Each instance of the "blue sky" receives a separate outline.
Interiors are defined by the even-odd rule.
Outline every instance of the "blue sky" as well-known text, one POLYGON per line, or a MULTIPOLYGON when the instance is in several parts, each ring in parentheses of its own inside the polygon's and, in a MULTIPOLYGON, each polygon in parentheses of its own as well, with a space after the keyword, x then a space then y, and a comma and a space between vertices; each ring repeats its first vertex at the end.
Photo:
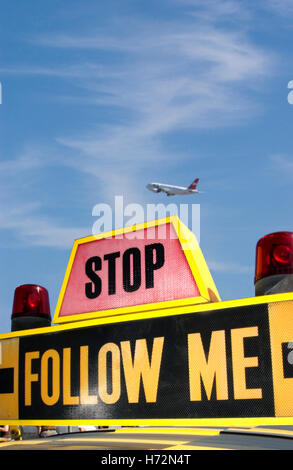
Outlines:
POLYGON ((14 290, 17 285, 27 283, 41 284, 49 290, 53 315, 74 238, 90 235, 95 219, 92 214, 93 207, 100 203, 114 205, 114 195, 123 195, 125 204, 138 203, 144 207, 151 203, 199 203, 201 212, 200 245, 223 300, 253 296, 255 244, 266 233, 282 230, 292 231, 292 186, 293 176, 292 141, 293 107, 288 101, 288 82, 293 79, 293 4, 291 0, 149 0, 97 1, 53 0, 46 2, 16 0, 1 4, 0 81, 2 85, 2 103, 0 107, 0 247, 1 253, 0 332, 10 332, 10 319, 14 290), (170 198, 148 192, 144 187, 151 181, 188 185, 199 176, 202 195, 170 198))

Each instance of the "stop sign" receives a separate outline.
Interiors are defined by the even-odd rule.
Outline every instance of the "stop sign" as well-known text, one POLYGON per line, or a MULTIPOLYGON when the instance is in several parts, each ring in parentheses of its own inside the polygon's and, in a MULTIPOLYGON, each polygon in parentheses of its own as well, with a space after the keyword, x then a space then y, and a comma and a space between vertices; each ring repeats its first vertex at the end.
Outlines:
POLYGON ((219 300, 218 294, 198 244, 193 234, 174 216, 169 218, 161 219, 131 227, 81 239, 75 241, 60 294, 54 318, 55 323, 126 313, 131 313, 203 302, 219 300))

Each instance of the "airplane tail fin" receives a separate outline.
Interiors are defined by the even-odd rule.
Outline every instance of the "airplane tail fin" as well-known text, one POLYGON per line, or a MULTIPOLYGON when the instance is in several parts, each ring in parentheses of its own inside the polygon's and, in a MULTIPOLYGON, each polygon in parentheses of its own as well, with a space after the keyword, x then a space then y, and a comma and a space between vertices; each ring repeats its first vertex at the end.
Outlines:
POLYGON ((189 189, 195 190, 197 187, 198 181, 199 183, 199 178, 196 178, 188 188, 189 189))

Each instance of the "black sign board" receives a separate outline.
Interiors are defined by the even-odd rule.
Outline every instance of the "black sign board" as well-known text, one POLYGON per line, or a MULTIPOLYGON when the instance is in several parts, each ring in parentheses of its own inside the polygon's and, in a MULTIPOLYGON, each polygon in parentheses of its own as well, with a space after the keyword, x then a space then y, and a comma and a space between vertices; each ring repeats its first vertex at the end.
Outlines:
POLYGON ((173 424, 176 419, 263 417, 293 416, 292 393, 293 362, 290 356, 293 332, 288 319, 293 317, 293 302, 263 303, 240 305, 235 302, 223 302, 217 306, 198 306, 196 312, 182 313, 177 309, 176 314, 134 320, 100 324, 90 321, 79 325, 33 330, 0 338, 3 360, 0 366, 0 418, 20 421, 59 422, 76 422, 83 420, 101 422, 130 420, 153 423, 168 420, 173 424), (9 364, 10 350, 5 361, 5 354, 12 340, 14 355, 18 353, 18 361, 15 366, 9 364), (10 398, 14 400, 12 405, 8 403, 10 398))

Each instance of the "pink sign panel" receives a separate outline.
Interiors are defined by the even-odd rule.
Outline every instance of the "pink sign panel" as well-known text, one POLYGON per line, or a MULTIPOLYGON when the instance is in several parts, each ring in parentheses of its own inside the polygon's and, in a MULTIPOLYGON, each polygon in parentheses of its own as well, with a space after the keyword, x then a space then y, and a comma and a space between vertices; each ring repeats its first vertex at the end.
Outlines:
POLYGON ((60 311, 59 316, 64 317, 70 315, 87 313, 154 303, 201 296, 172 224, 168 223, 164 227, 164 231, 151 227, 114 237, 99 239, 79 244, 75 255, 60 311))

